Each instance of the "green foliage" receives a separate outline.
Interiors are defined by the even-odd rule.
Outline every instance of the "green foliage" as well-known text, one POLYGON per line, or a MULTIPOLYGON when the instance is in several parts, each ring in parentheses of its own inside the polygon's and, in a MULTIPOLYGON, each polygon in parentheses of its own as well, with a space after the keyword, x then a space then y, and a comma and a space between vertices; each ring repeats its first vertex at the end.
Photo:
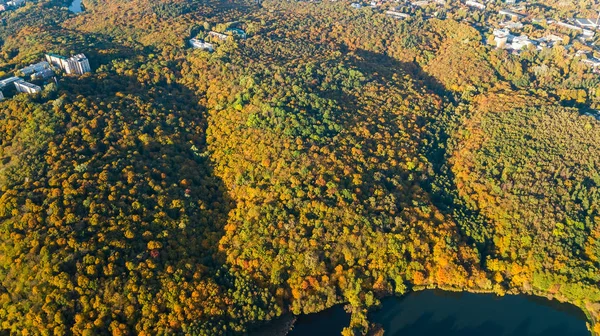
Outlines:
POLYGON ((7 74, 51 51, 67 55, 85 51, 95 72, 79 77, 62 77, 38 96, 15 95, 0 104, 0 333, 59 334, 187 334, 200 335, 243 334, 285 313, 312 313, 345 302, 353 316, 345 334, 369 333, 367 313, 384 295, 401 295, 416 286, 552 295, 591 308, 599 301, 600 223, 599 122, 565 106, 595 106, 600 95, 595 77, 559 52, 509 55, 483 47, 479 32, 455 20, 422 19, 423 10, 407 21, 397 21, 369 9, 351 10, 346 3, 266 1, 260 6, 244 2, 114 1, 86 2, 87 12, 74 16, 50 2, 4 15, 0 69, 7 74), (187 49, 185 39, 234 26, 246 29, 250 38, 215 42, 215 53, 187 49))

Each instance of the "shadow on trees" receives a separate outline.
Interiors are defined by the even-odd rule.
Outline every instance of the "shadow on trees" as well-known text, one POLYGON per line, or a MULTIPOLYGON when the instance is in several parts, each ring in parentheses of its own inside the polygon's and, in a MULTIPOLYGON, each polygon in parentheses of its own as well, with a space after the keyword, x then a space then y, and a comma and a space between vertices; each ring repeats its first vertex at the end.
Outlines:
POLYGON ((106 325, 114 321, 131 326, 142 319, 155 326, 164 314, 170 314, 181 296, 170 297, 169 291, 186 293, 186 299, 198 290, 208 304, 223 310, 225 315, 189 322, 195 328, 206 330, 222 328, 232 321, 243 325, 257 319, 254 311, 271 309, 268 295, 248 279, 231 271, 218 247, 229 212, 235 205, 221 179, 215 176, 206 148, 205 133, 207 125, 205 108, 198 104, 199 99, 191 90, 179 84, 162 82, 147 86, 135 77, 118 75, 111 72, 79 77, 65 77, 61 82, 54 111, 62 121, 62 130, 55 135, 46 173, 40 182, 49 189, 33 189, 25 197, 35 200, 44 208, 49 209, 37 233, 48 241, 68 238, 68 246, 53 244, 46 245, 55 274, 65 274, 73 284, 91 284, 82 290, 69 290, 70 302, 59 305, 65 316, 65 326, 76 325, 75 315, 86 309, 80 301, 87 295, 96 296, 99 301, 118 312, 104 316, 106 325), (116 308, 136 304, 137 309, 129 315, 116 308), (158 311, 154 317, 148 314, 149 305, 158 311), (60 221, 58 229, 52 228, 51 220, 60 221), (144 294, 136 293, 136 288, 145 288, 144 294), (204 293, 194 285, 208 287, 204 293), (218 286, 219 290, 210 289, 211 284, 218 286))
POLYGON ((365 50, 359 50, 355 52, 361 59, 355 64, 362 72, 384 83, 394 82, 407 73, 414 81, 417 91, 421 89, 428 93, 434 94, 441 98, 442 106, 439 110, 432 106, 423 111, 415 112, 419 126, 426 126, 427 133, 416 135, 423 138, 415 138, 421 145, 421 150, 431 164, 434 172, 430 177, 420 183, 421 187, 427 191, 433 204, 444 213, 453 217, 457 222, 464 239, 470 244, 475 243, 483 254, 482 263, 489 245, 490 233, 486 231, 488 226, 477 210, 470 209, 458 195, 455 178, 447 162, 451 154, 448 150, 451 139, 449 132, 458 126, 454 116, 458 103, 454 95, 436 78, 425 72, 420 65, 414 62, 401 62, 386 55, 365 50))

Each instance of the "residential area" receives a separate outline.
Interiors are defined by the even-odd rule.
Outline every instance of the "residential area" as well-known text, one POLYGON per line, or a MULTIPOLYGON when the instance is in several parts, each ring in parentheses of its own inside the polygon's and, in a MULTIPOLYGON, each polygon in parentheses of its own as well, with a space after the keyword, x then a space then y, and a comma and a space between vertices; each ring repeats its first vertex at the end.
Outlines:
POLYGON ((426 18, 442 18, 450 17, 469 24, 480 32, 483 40, 492 47, 507 50, 518 55, 524 50, 535 49, 540 51, 546 48, 552 48, 558 45, 563 46, 568 56, 580 58, 581 62, 589 66, 595 72, 600 72, 600 50, 597 46, 598 34, 598 29, 600 25, 600 13, 567 17, 559 17, 557 13, 552 13, 552 17, 545 16, 540 4, 526 1, 511 0, 499 1, 485 1, 463 0, 459 1, 431 0, 408 1, 400 0, 386 1, 380 0, 367 2, 351 2, 350 7, 357 10, 365 8, 378 11, 392 18, 402 20, 418 16, 426 18))
POLYGON ((68 58, 63 56, 49 53, 45 55, 45 60, 22 68, 16 71, 9 77, 0 80, 0 100, 7 98, 20 93, 33 94, 41 92, 43 87, 51 83, 57 83, 56 74, 63 72, 67 75, 76 76, 82 75, 92 71, 87 57, 83 54, 78 54, 68 58))

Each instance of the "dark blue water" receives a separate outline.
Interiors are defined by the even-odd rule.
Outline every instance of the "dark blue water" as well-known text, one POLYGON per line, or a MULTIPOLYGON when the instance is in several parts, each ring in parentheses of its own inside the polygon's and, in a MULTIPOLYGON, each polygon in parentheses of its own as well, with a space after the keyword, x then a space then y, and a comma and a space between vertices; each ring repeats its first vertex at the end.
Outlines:
MULTIPOLYGON (((382 300, 382 308, 369 314, 369 320, 383 326, 386 336, 426 336, 431 335, 462 336, 590 336, 585 323, 586 319, 584 314, 574 306, 544 299, 521 295, 500 297, 490 294, 455 293, 432 290, 428 290, 410 294, 402 298, 391 297, 382 300)), ((342 306, 337 306, 323 312, 299 317, 290 336, 306 336, 339 335, 342 329, 349 324, 349 315, 345 313, 342 306)))

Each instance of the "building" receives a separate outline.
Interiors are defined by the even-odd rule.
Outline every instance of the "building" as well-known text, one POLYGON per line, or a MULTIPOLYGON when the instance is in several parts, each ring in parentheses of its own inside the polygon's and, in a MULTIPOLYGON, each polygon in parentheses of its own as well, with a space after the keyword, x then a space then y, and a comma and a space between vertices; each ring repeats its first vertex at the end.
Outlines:
POLYGON ((583 29, 582 32, 583 38, 586 39, 591 39, 595 36, 595 32, 591 30, 587 29, 583 29))
POLYGON ((224 34, 212 31, 211 31, 207 34, 210 36, 219 40, 226 41, 228 36, 224 34))
POLYGON ((2 12, 6 10, 6 6, 2 4, 0 4, 0 12, 2 12))
POLYGON ((583 59, 581 60, 583 63, 588 65, 594 68, 600 67, 600 60, 592 57, 592 58, 583 59))
POLYGON ((27 76, 41 71, 49 68, 49 62, 43 61, 38 63, 37 63, 23 68, 19 70, 23 75, 27 76))
POLYGON ((599 18, 595 20, 591 19, 578 18, 574 19, 574 23, 579 26, 583 28, 590 29, 594 29, 598 28, 598 24, 600 17, 599 18))
POLYGON ((419 1, 415 1, 411 2, 411 5, 415 7, 425 7, 429 5, 430 3, 430 1, 428 0, 423 0, 419 1))
POLYGON ((0 93, 0 101, 4 100, 5 97, 4 96, 1 90, 0 93))
POLYGON ((14 7, 19 7, 24 5, 25 4, 25 0, 12 0, 7 2, 6 5, 14 7))
POLYGON ((197 49, 207 50, 211 52, 214 51, 214 47, 213 44, 202 41, 204 40, 199 40, 195 38, 191 39, 190 38, 189 42, 192 47, 192 48, 197 49))
POLYGON ((83 54, 79 54, 72 57, 67 60, 68 64, 68 68, 64 69, 67 74, 75 74, 82 75, 85 73, 91 72, 91 68, 88 61, 87 57, 83 54))
POLYGON ((500 24, 503 27, 514 30, 518 30, 523 28, 523 24, 519 22, 509 21, 508 22, 504 22, 500 24))
POLYGON ((19 81, 14 82, 15 87, 18 92, 31 94, 39 92, 41 92, 41 87, 38 86, 24 81, 23 80, 19 80, 19 81))
POLYGON ((43 79, 47 79, 55 75, 51 68, 46 68, 31 75, 31 79, 34 80, 43 79))
POLYGON ((54 66, 64 70, 68 65, 67 58, 59 55, 53 54, 46 54, 45 57, 48 63, 53 65, 54 66))
POLYGON ((477 8, 481 10, 483 10, 487 7, 483 4, 475 1, 469 0, 470 1, 466 1, 465 3, 467 6, 477 8))
POLYGON ((555 21, 557 22, 552 22, 556 25, 563 28, 579 31, 581 31, 584 29, 580 27, 572 24, 566 23, 559 21, 555 21))
POLYGON ((384 13, 387 15, 387 16, 398 19, 405 19, 410 17, 410 15, 408 14, 403 13, 395 11, 389 10, 384 13))
POLYGON ((532 43, 528 36, 524 35, 520 35, 513 38, 511 46, 512 49, 515 50, 519 51, 531 45, 532 45, 532 43))
POLYGON ((504 15, 509 16, 514 19, 520 19, 518 20, 525 18, 525 15, 518 13, 512 11, 507 9, 502 9, 497 12, 501 15, 504 15))
POLYGON ((45 55, 47 62, 63 70, 68 74, 76 74, 81 75, 88 72, 91 72, 91 68, 88 61, 87 57, 83 54, 79 54, 69 58, 54 54, 47 54, 45 55))
POLYGON ((22 80, 18 77, 14 76, 13 77, 7 78, 3 80, 0 81, 0 90, 3 89, 10 84, 11 84, 17 81, 22 80))
POLYGON ((551 48, 555 46, 558 43, 562 43, 564 42, 564 38, 560 36, 552 34, 550 34, 538 39, 537 42, 543 47, 547 47, 551 48))
POLYGON ((359 3, 352 3, 351 6, 353 8, 358 9, 362 7, 363 6, 359 3))
POLYGON ((511 35, 509 30, 505 28, 501 29, 496 29, 493 31, 494 39, 497 48, 505 48, 507 44, 509 41, 509 39, 512 40, 513 36, 511 35))

